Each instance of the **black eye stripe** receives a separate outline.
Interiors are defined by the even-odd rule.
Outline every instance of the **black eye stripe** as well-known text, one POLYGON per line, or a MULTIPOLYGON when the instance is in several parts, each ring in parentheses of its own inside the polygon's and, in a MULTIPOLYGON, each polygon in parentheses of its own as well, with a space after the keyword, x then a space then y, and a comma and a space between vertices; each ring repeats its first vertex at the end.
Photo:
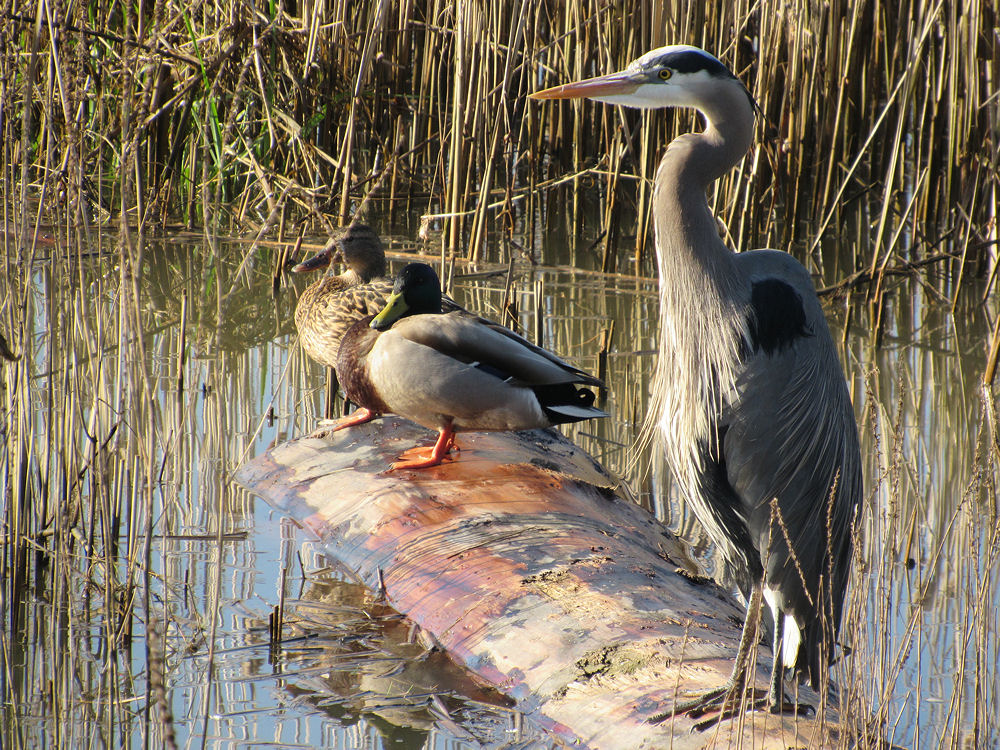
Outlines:
POLYGON ((657 67, 668 67, 680 73, 692 73, 703 70, 713 76, 728 78, 733 78, 732 74, 722 63, 715 59, 695 51, 686 50, 669 52, 650 62, 657 67))

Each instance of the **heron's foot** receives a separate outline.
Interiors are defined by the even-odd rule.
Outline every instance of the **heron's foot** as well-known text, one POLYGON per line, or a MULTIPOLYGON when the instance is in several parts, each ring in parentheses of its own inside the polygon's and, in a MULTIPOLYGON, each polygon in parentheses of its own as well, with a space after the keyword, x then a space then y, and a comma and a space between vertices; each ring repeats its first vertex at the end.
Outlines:
POLYGON ((775 701, 769 697, 765 705, 756 707, 761 709, 766 708, 770 713, 775 715, 784 714, 799 715, 797 716, 815 715, 816 710, 813 705, 806 703, 801 703, 791 700, 786 696, 782 696, 781 701, 775 701))
POLYGON ((711 728, 724 721, 749 711, 767 711, 773 714, 789 713, 795 715, 805 715, 814 713, 815 709, 811 705, 792 701, 783 695, 781 701, 774 701, 767 691, 755 689, 746 691, 727 685, 678 704, 669 711, 654 717, 651 721, 658 723, 675 716, 686 715, 694 719, 708 718, 695 722, 694 729, 700 732, 711 728))
POLYGON ((374 419, 381 415, 362 406, 350 414, 335 420, 321 420, 319 428, 311 433, 308 437, 315 438, 324 438, 335 432, 345 428, 365 423, 374 419))
POLYGON ((742 686, 727 684, 721 687, 693 697, 674 706, 668 711, 653 717, 650 722, 659 723, 676 716, 686 715, 695 720, 712 713, 709 718, 694 725, 694 730, 703 731, 727 719, 737 716, 746 711, 767 707, 769 702, 765 691, 755 690, 744 690, 742 686))
POLYGON ((742 713, 750 711, 766 711, 774 715, 786 714, 797 715, 811 715, 815 713, 815 709, 809 704, 800 704, 783 697, 782 701, 775 703, 769 696, 765 696, 762 692, 755 691, 755 697, 751 700, 749 695, 747 701, 742 707, 736 706, 725 708, 717 714, 695 723, 694 727, 696 731, 702 732, 714 727, 723 721, 738 716, 742 713))
POLYGON ((734 691, 732 687, 727 685, 696 696, 673 707, 670 714, 677 715, 689 715, 693 718, 697 718, 705 713, 714 709, 736 701, 736 696, 733 695, 734 691))

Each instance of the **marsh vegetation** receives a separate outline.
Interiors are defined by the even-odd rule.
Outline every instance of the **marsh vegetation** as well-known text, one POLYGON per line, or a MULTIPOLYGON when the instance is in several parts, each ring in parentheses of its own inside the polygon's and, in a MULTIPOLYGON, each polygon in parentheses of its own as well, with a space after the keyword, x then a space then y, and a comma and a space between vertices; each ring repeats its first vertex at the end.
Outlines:
POLYGON ((693 521, 675 502, 656 462, 629 469, 628 450, 645 413, 657 321, 648 211, 649 181, 666 140, 696 124, 689 113, 638 115, 595 104, 540 106, 524 99, 536 88, 611 70, 660 43, 687 42, 713 50, 735 70, 762 106, 756 148, 711 196, 735 246, 784 248, 806 263, 827 294, 862 432, 868 490, 844 635, 853 653, 837 668, 849 742, 864 746, 882 735, 912 747, 986 747, 1000 743, 1000 544, 996 487, 999 446, 992 382, 1000 343, 996 280, 1000 52, 992 3, 902 3, 892 11, 876 3, 636 3, 632 9, 573 0, 355 2, 185 5, 165 0, 148 4, 7 3, 0 13, 0 191, 3 197, 2 366, 2 735, 2 747, 209 745, 312 742, 501 747, 516 736, 517 718, 461 683, 372 683, 373 664, 420 664, 424 650, 398 634, 400 624, 304 554, 295 536, 229 482, 232 469, 273 441, 304 434, 319 411, 323 374, 298 351, 291 322, 295 291, 281 269, 299 238, 308 246, 359 215, 393 238, 391 251, 436 256, 460 303, 511 322, 584 369, 607 375, 612 419, 572 430, 576 439, 613 471, 624 472, 646 503, 684 535, 709 569, 713 561, 693 521), (267 621, 284 611, 289 644, 271 650, 267 621))

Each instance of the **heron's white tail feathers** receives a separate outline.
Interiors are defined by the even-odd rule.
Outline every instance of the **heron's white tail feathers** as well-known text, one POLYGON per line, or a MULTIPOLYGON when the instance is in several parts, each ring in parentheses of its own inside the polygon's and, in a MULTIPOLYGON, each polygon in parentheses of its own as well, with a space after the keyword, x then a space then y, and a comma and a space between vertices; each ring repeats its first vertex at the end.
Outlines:
POLYGON ((786 668, 790 668, 794 667, 797 661, 799 649, 802 641, 802 635, 800 630, 792 615, 784 615, 784 628, 782 644, 782 662, 786 668))
MULTIPOLYGON (((802 641, 802 633, 793 616, 785 613, 783 635, 781 649, 781 657, 783 665, 788 668, 794 667, 797 661, 799 651, 802 641)), ((777 622, 777 618, 782 617, 774 591, 766 586, 762 589, 764 597, 771 611, 774 622, 777 622)), ((775 654, 773 658, 777 658, 779 654, 775 654)))

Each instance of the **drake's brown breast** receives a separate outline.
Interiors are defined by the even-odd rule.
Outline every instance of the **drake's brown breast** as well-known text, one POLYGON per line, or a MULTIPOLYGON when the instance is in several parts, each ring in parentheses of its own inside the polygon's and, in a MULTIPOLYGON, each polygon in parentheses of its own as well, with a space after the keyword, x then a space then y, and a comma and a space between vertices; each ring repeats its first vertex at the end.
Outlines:
POLYGON ((380 334, 368 326, 374 315, 367 315, 349 328, 341 343, 336 368, 338 379, 348 398, 357 405, 382 414, 390 413, 388 406, 381 399, 370 378, 368 368, 368 356, 380 334))

